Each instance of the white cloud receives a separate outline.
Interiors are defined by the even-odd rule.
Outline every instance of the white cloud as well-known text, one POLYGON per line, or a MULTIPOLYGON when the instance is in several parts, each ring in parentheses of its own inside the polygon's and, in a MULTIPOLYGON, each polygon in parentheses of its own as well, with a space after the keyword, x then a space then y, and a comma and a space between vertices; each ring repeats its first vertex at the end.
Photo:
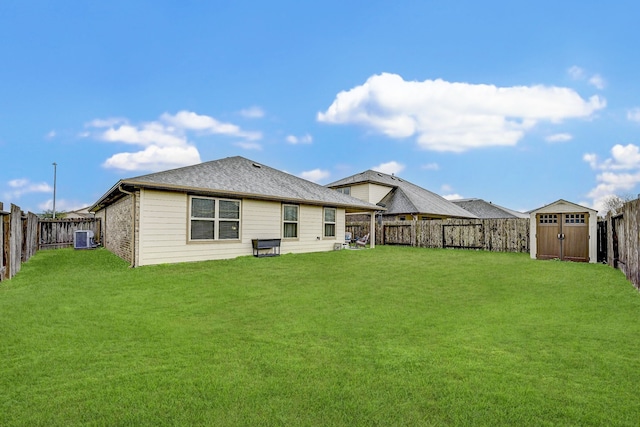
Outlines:
POLYGON ((96 119, 86 124, 85 127, 98 128, 106 128, 116 126, 122 124, 129 123, 125 118, 108 118, 106 119, 96 119))
POLYGON ((436 163, 429 163, 421 166, 421 169, 426 170, 431 170, 435 171, 440 169, 440 166, 436 163))
POLYGON ((10 180, 7 184, 10 190, 3 193, 3 198, 8 199, 19 199, 22 195, 32 193, 52 193, 54 188, 45 182, 36 183, 32 183, 29 179, 22 178, 20 179, 16 179, 10 180))
POLYGON ((246 109, 241 110, 240 113, 243 117, 248 118, 261 118, 265 116, 265 112, 259 107, 257 106, 253 106, 246 109))
POLYGON ((245 150, 255 150, 259 151, 262 150, 262 146, 258 143, 252 142, 237 142, 233 144, 245 150))
POLYGON ((261 149, 260 145, 254 142, 262 138, 261 132, 246 131, 234 124, 219 121, 212 117, 182 110, 174 115, 165 112, 158 120, 135 125, 122 118, 95 119, 84 126, 98 130, 87 133, 102 141, 123 143, 141 147, 141 151, 119 153, 112 156, 103 163, 103 167, 130 171, 145 170, 154 171, 200 163, 200 156, 197 148, 188 138, 189 133, 222 135, 242 139, 237 144, 245 149, 261 149))
POLYGON ((157 146, 166 147, 187 145, 187 141, 186 137, 178 132, 173 128, 167 127, 160 123, 155 122, 146 123, 138 127, 130 125, 121 125, 116 128, 110 128, 101 134, 101 139, 111 142, 123 142, 129 144, 145 146, 157 146))
POLYGON ((239 126, 229 123, 221 122, 212 117, 204 115, 199 115, 196 113, 188 111, 181 111, 176 114, 172 115, 165 113, 161 116, 161 120, 182 129, 189 130, 195 130, 213 134, 219 134, 238 137, 249 140, 258 140, 262 138, 262 134, 258 132, 243 131, 239 126))
POLYGON ((605 79, 599 74, 594 74, 588 77, 588 73, 583 68, 576 66, 571 66, 567 71, 571 79, 578 81, 585 81, 589 84, 600 90, 604 89, 606 85, 605 79))
POLYGON ((596 177, 597 185, 588 193, 588 197, 592 198, 594 207, 602 212, 605 208, 604 201, 611 196, 629 192, 635 188, 640 182, 640 147, 630 144, 623 146, 618 144, 611 148, 611 157, 603 161, 599 161, 597 155, 592 153, 587 153, 583 156, 583 160, 587 162, 592 169, 601 171, 596 177))
POLYGON ((448 200, 454 200, 463 199, 463 198, 460 194, 454 193, 455 194, 451 194, 443 195, 442 197, 448 200))
POLYGON ((405 165, 399 163, 395 161, 390 161, 370 168, 375 171, 381 172, 387 174, 398 174, 405 169, 405 165))
POLYGON ((567 72, 572 79, 577 80, 581 80, 585 78, 585 72, 583 68, 574 65, 567 70, 567 72))
POLYGON ((558 142, 565 142, 569 141, 573 139, 572 135, 568 133, 557 133, 559 134, 550 135, 545 138, 546 141, 551 143, 558 142))
POLYGON ((201 162, 198 150, 192 146, 166 147, 155 145, 150 145, 142 151, 131 153, 128 152, 115 154, 106 160, 103 164, 104 167, 129 171, 145 170, 154 171, 169 169, 189 165, 196 164, 201 162))
POLYGON ((640 148, 632 143, 625 146, 616 143, 611 149, 611 153, 612 157, 601 162, 599 162, 596 154, 591 153, 587 153, 583 156, 583 160, 587 161, 590 165, 592 169, 607 170, 625 170, 640 169, 640 148))
POLYGON ((627 112, 627 119, 631 121, 638 122, 640 122, 640 108, 636 108, 638 107, 632 109, 627 112))
POLYGON ((52 139, 55 138, 57 134, 55 130, 51 130, 51 131, 47 133, 45 137, 48 139, 52 139))
POLYGON ((293 135, 289 135, 286 137, 286 141, 291 144, 311 144, 313 140, 312 136, 311 135, 307 133, 301 137, 297 137, 293 135))
POLYGON ((443 184, 441 187, 441 191, 444 192, 449 192, 453 191, 453 187, 451 185, 447 184, 443 184))
POLYGON ((501 87, 463 83, 453 83, 442 80, 406 81, 398 75, 387 73, 370 77, 364 84, 338 94, 333 102, 325 112, 318 112, 317 121, 333 124, 356 124, 393 138, 414 137, 421 148, 430 150, 460 152, 475 148, 491 146, 513 146, 540 121, 558 123, 570 118, 584 118, 605 107, 607 101, 595 95, 585 101, 573 89, 558 87, 534 86, 501 87))
POLYGON ((300 177, 313 182, 318 182, 328 178, 330 176, 330 172, 325 170, 318 169, 314 169, 314 170, 307 171, 300 173, 300 177))
POLYGON ((601 90, 605 88, 606 84, 605 80, 598 74, 595 74, 589 78, 588 82, 593 86, 601 90))

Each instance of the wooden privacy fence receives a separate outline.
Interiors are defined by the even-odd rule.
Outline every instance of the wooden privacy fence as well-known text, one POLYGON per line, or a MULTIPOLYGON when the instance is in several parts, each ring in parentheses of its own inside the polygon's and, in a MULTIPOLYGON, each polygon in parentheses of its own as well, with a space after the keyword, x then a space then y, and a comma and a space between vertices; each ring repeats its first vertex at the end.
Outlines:
POLYGON ((100 220, 95 218, 81 219, 70 219, 40 220, 37 215, 30 212, 26 214, 22 212, 21 208, 12 204, 9 211, 3 211, 3 203, 0 202, 0 281, 9 279, 15 276, 21 269, 21 264, 27 261, 40 249, 49 249, 73 246, 73 238, 75 230, 93 230, 96 243, 100 240, 100 220))
POLYGON ((74 238, 74 234, 76 230, 91 230, 94 234, 94 242, 100 242, 100 218, 75 218, 73 219, 45 219, 40 221, 39 226, 39 249, 55 249, 69 247, 73 246, 74 238))
MULTIPOLYGON (((376 228, 376 244, 399 245, 433 248, 454 248, 475 249, 499 252, 529 252, 529 232, 530 224, 529 219, 519 218, 515 219, 486 219, 470 220, 462 219, 411 221, 400 221, 377 223, 376 228)), ((360 236, 369 232, 369 221, 358 221, 350 222, 347 217, 346 231, 351 232, 355 236, 360 236)))
POLYGON ((640 289, 640 199, 636 199, 625 203, 619 214, 615 215, 608 214, 602 226, 605 230, 602 234, 606 239, 605 259, 607 264, 615 268, 619 268, 632 283, 636 288, 640 289))

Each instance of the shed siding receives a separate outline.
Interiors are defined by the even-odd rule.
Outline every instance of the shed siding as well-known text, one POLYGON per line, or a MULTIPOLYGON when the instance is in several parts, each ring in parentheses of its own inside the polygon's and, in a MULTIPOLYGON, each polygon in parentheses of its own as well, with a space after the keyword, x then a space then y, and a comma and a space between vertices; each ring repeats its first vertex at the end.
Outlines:
MULTIPOLYGON (((258 238, 282 238, 282 203, 276 202, 242 199, 241 212, 240 241, 222 241, 201 243, 188 242, 188 194, 145 190, 143 200, 140 205, 141 214, 139 265, 197 261, 233 258, 252 254, 252 240, 258 238)), ((335 242, 343 239, 322 239, 322 207, 300 205, 299 239, 292 241, 282 241, 281 253, 324 251, 332 250, 335 242)), ((336 226, 336 236, 344 236, 344 209, 338 209, 338 216, 336 226)))

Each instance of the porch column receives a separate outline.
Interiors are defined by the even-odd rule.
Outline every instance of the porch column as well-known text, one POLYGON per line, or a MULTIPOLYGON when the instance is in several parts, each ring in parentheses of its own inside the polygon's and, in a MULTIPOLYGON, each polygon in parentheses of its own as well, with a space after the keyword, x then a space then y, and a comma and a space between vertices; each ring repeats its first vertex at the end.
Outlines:
POLYGON ((376 236, 375 232, 376 228, 376 217, 375 219, 376 212, 372 210, 370 217, 370 239, 369 237, 370 248, 374 248, 375 246, 376 236))

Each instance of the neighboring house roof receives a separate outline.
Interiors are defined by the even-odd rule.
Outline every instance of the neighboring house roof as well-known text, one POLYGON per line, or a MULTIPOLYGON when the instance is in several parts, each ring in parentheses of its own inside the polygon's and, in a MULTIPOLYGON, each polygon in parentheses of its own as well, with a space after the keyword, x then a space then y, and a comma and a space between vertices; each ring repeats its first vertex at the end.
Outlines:
POLYGON ((474 214, 467 211, 436 194, 394 175, 390 175, 371 170, 366 171, 326 185, 330 188, 335 188, 368 183, 388 186, 391 190, 379 203, 385 205, 388 214, 431 214, 449 217, 468 218, 478 218, 474 214))
POLYGON ((65 214, 65 218, 71 219, 76 218, 94 218, 94 214, 93 213, 89 211, 89 207, 84 207, 86 208, 83 208, 68 212, 64 213, 65 214))
POLYGON ((490 219, 515 218, 529 218, 528 214, 509 209, 478 198, 470 198, 466 199, 462 199, 452 200, 453 203, 474 214, 479 218, 490 219))
POLYGON ((332 190, 320 185, 239 156, 201 163, 190 166, 120 180, 91 207, 90 211, 95 211, 123 196, 120 189, 147 188, 174 191, 182 191, 230 197, 239 197, 319 205, 331 205, 357 211, 381 210, 377 206, 332 190))

